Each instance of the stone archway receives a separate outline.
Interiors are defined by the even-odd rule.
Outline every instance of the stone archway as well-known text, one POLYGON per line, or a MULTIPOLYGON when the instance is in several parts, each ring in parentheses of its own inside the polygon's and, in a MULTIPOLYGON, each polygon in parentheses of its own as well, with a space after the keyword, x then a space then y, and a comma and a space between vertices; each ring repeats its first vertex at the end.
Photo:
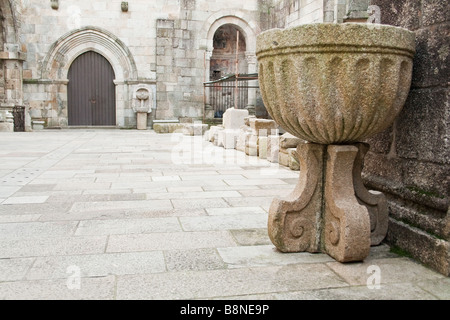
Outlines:
POLYGON ((81 55, 88 52, 94 52, 100 54, 107 60, 114 70, 115 78, 114 83, 116 87, 116 125, 120 127, 125 126, 125 110, 130 108, 129 101, 125 98, 129 95, 128 82, 137 80, 138 71, 133 56, 125 44, 118 38, 110 32, 97 27, 88 26, 75 30, 63 36, 53 44, 43 62, 42 71, 42 80, 47 81, 52 88, 48 88, 47 91, 56 96, 52 101, 53 119, 56 118, 59 126, 68 126, 68 114, 67 95, 68 73, 71 65, 81 55))
MULTIPOLYGON (((200 34, 206 35, 206 38, 203 39, 201 43, 206 50, 206 79, 211 79, 211 58, 213 57, 214 49, 214 39, 218 31, 219 30, 227 26, 232 26, 235 30, 239 30, 242 40, 245 44, 245 50, 242 57, 245 62, 244 64, 246 67, 242 69, 243 73, 257 73, 256 46, 256 37, 261 31, 258 25, 252 18, 242 11, 223 10, 213 14, 208 18, 204 24, 200 34)), ((248 93, 248 108, 250 112, 253 112, 256 104, 256 92, 254 89, 250 89, 248 93)), ((208 100, 209 93, 205 92, 208 100)), ((209 103, 207 100, 207 106, 209 103)))
POLYGON ((248 67, 246 59, 246 42, 244 37, 238 35, 242 34, 242 30, 234 25, 230 24, 227 24, 222 26, 215 32, 213 40, 213 49, 210 61, 210 80, 217 80, 220 78, 229 74, 240 73, 240 74, 248 72, 248 67))

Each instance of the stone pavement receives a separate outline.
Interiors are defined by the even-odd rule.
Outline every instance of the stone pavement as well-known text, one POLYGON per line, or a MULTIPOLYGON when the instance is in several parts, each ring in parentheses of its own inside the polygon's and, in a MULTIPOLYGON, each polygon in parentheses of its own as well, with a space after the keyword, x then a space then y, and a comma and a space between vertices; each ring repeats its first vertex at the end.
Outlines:
POLYGON ((215 147, 199 138, 177 135, 158 135, 151 131, 113 130, 63 130, 26 133, 1 133, 0 138, 0 299, 266 299, 415 299, 450 299, 449 279, 409 259, 392 253, 386 244, 372 249, 370 257, 362 263, 340 264, 323 254, 283 254, 276 251, 268 238, 266 229, 268 210, 273 197, 288 195, 297 181, 298 173, 232 150, 215 147))

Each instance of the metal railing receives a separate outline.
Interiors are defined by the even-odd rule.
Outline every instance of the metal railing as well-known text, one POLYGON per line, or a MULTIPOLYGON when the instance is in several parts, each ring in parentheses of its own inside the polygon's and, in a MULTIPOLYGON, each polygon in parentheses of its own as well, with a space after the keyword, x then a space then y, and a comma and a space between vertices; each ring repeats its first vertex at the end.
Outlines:
POLYGON ((13 108, 14 124, 14 131, 17 132, 24 132, 25 130, 25 107, 23 106, 16 106, 13 108))
POLYGON ((246 108, 249 102, 249 89, 258 89, 259 85, 249 85, 250 81, 258 80, 258 74, 242 74, 238 75, 230 75, 218 80, 206 82, 204 83, 205 91, 205 109, 209 106, 214 110, 214 118, 222 118, 225 111, 230 108, 242 109, 246 108))

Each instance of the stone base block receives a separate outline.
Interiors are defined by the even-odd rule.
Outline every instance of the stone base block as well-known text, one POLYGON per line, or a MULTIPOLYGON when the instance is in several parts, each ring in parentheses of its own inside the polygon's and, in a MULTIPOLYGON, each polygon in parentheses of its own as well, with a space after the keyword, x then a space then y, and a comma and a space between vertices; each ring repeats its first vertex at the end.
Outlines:
POLYGON ((204 134, 208 129, 208 124, 186 123, 153 123, 153 130, 157 133, 161 134, 176 133, 182 133, 186 135, 195 136, 200 136, 204 134))
POLYGON ((225 149, 235 149, 236 147, 237 141, 239 134, 239 130, 234 130, 226 129, 221 132, 222 138, 222 144, 225 149))
MULTIPOLYGON (((270 238, 275 246, 282 252, 316 252, 321 251, 327 253, 337 261, 342 262, 363 261, 369 254, 371 245, 378 243, 386 236, 387 228, 388 212, 385 198, 382 194, 369 192, 362 183, 361 175, 364 157, 368 150, 368 145, 362 143, 349 145, 323 145, 308 143, 298 145, 297 152, 301 166, 299 181, 293 192, 287 197, 283 199, 275 199, 270 207, 268 228, 270 238)), ((294 158, 296 153, 291 149, 281 149, 279 158, 281 162, 285 161, 285 155, 294 158)))
POLYGON ((258 136, 251 134, 249 140, 248 139, 248 144, 246 148, 246 154, 250 156, 258 156, 258 136))
POLYGON ((279 146, 280 138, 278 135, 268 136, 267 158, 267 160, 273 163, 278 163, 279 159, 279 146))
POLYGON ((46 121, 42 121, 34 120, 32 122, 32 128, 35 132, 36 131, 44 130, 45 122, 46 121))
POLYGON ((166 134, 176 132, 174 131, 180 130, 182 129, 182 125, 178 123, 154 123, 153 125, 153 129, 156 133, 161 134, 166 134))
POLYGON ((203 136, 208 129, 210 127, 206 124, 188 123, 183 123, 181 124, 183 128, 182 130, 185 135, 196 136, 203 136))
POLYGON ((243 109, 239 109, 229 108, 231 109, 227 109, 223 116, 223 125, 225 129, 234 130, 239 130, 245 123, 244 119, 248 117, 250 115, 249 114, 248 110, 243 109))
POLYGON ((247 151, 246 150, 246 146, 248 145, 248 140, 250 139, 251 133, 250 133, 244 129, 241 129, 239 133, 239 134, 236 146, 236 150, 243 152, 247 151))
POLYGON ((5 122, 1 122, 0 125, 0 132, 14 132, 14 127, 13 123, 5 122))
POLYGON ((280 149, 279 153, 278 154, 278 163, 283 166, 288 167, 289 167, 289 154, 288 154, 286 149, 280 149))
POLYGON ((266 137, 259 137, 258 144, 258 150, 259 158, 262 159, 267 159, 267 148, 268 138, 266 137))
POLYGON ((149 113, 145 113, 139 112, 137 114, 137 130, 147 130, 148 114, 149 113))

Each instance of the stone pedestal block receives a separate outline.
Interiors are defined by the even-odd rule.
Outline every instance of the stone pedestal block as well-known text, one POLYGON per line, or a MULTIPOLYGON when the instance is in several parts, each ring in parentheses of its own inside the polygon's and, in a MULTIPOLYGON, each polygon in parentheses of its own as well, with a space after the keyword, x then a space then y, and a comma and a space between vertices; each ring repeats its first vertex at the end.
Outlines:
POLYGON ((268 137, 259 137, 258 144, 258 154, 260 159, 267 159, 267 149, 268 137))
POLYGON ((250 118, 249 121, 250 127, 252 131, 252 134, 258 136, 266 136, 272 134, 272 130, 277 130, 278 126, 275 121, 271 120, 264 119, 250 118))
POLYGON ((358 152, 358 148, 350 145, 346 146, 332 145, 328 147, 328 157, 325 180, 324 193, 325 206, 324 215, 325 224, 324 239, 325 251, 337 261, 342 262, 362 261, 369 255, 371 242, 370 239, 370 220, 367 208, 359 204, 355 196, 355 192, 353 180, 353 169, 356 157, 358 152))
POLYGON ((214 140, 219 137, 218 136, 217 132, 220 128, 221 131, 223 128, 222 126, 211 126, 209 132, 209 141, 214 143, 214 140))
POLYGON ((259 137, 257 135, 251 134, 249 139, 248 140, 248 144, 246 148, 246 154, 250 156, 258 156, 258 141, 259 137))
POLYGON ((230 108, 223 114, 223 125, 225 129, 237 130, 241 128, 245 123, 245 118, 249 117, 249 115, 248 110, 245 110, 230 108))
POLYGON ((268 137, 267 152, 267 160, 273 163, 278 163, 279 159, 279 151, 280 137, 277 135, 272 135, 268 137))
POLYGON ((243 152, 247 151, 246 150, 246 146, 248 145, 248 140, 249 140, 251 135, 250 128, 246 126, 242 126, 240 130, 236 146, 236 150, 243 152))
MULTIPOLYGON (((388 213, 384 195, 369 192, 362 184, 361 173, 364 157, 368 150, 368 145, 360 143, 349 145, 332 145, 328 146, 310 143, 298 144, 297 151, 301 168, 299 181, 294 191, 286 199, 275 199, 270 207, 268 227, 270 239, 281 252, 325 252, 339 262, 363 261, 369 254, 371 245, 379 244, 386 235, 387 229, 388 213)), ((293 151, 289 150, 288 154, 293 155, 293 151)))
POLYGON ((219 132, 219 140, 222 139, 222 144, 225 149, 235 149, 236 147, 239 134, 240 131, 238 130, 225 129, 225 130, 219 132))
POLYGON ((137 130, 147 130, 147 121, 148 113, 146 112, 137 112, 137 130))

